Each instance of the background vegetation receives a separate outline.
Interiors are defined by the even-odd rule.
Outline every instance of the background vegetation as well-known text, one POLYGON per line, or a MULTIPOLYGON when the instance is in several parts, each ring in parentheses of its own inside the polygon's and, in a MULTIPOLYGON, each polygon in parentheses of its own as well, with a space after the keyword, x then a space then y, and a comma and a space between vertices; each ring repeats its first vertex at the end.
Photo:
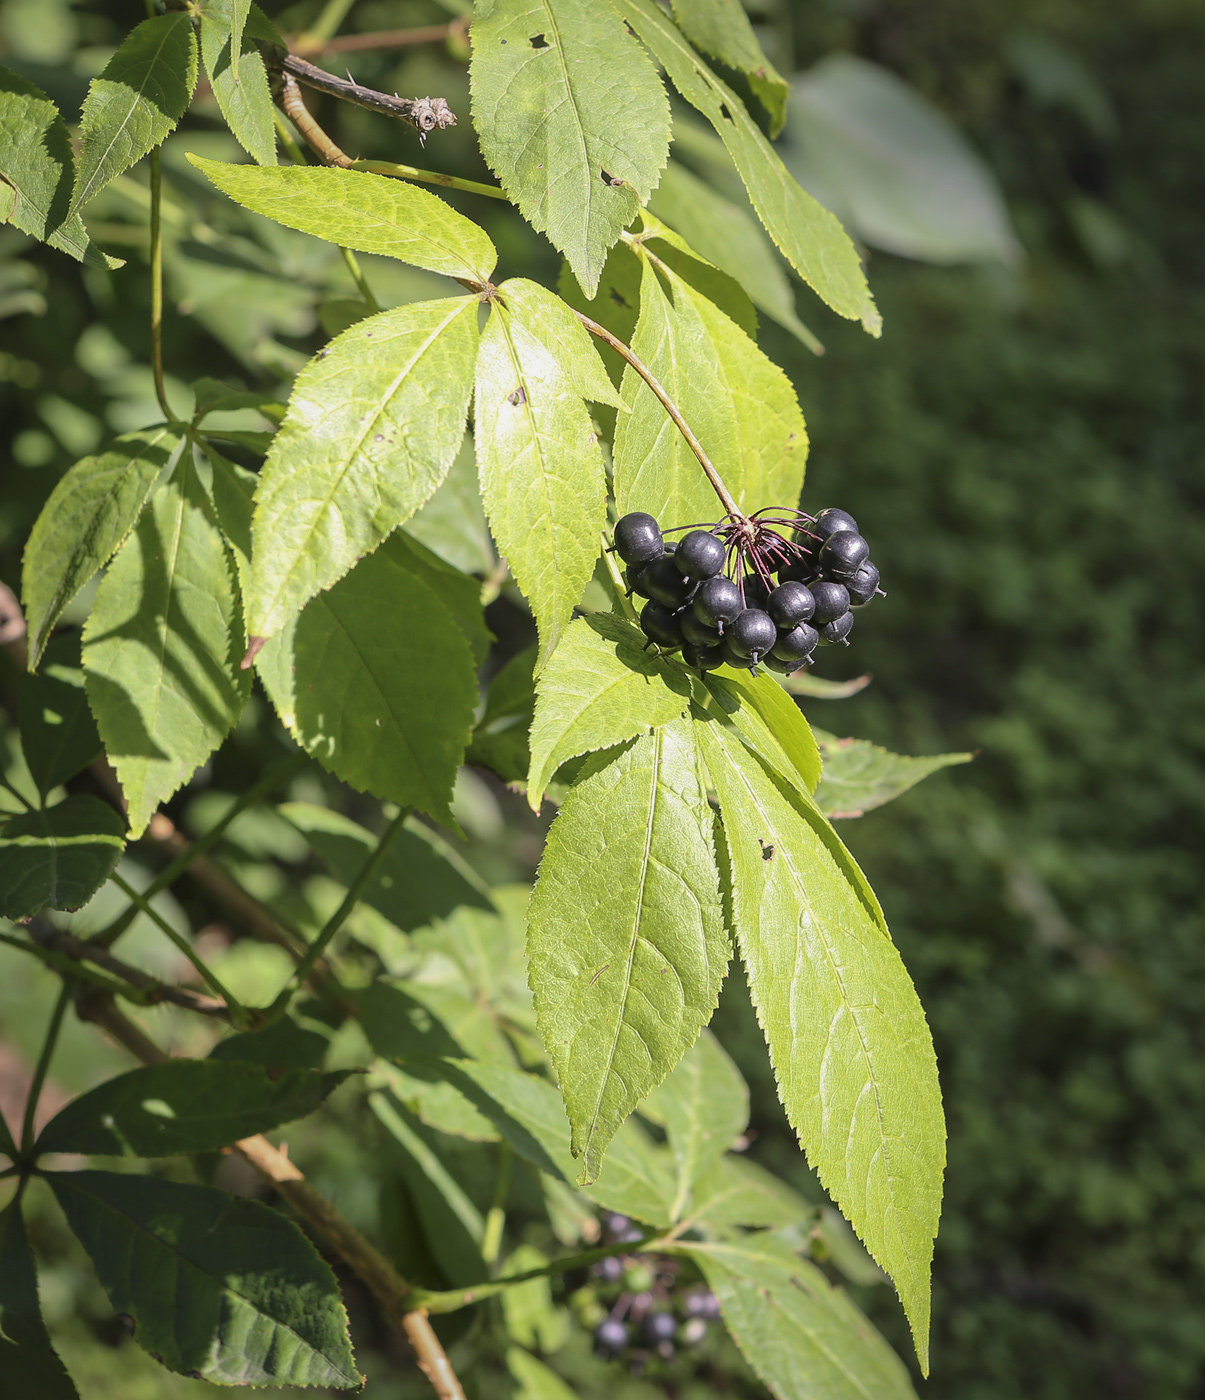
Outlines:
MULTIPOLYGON (((1190 0, 1124 0, 1105 9, 1084 0, 801 0, 764 13, 780 69, 801 70, 833 50, 853 50, 900 73, 961 124, 1000 178, 1027 258, 1023 265, 937 268, 874 251, 868 267, 886 329, 874 343, 800 294, 800 312, 828 346, 819 360, 769 322, 761 343, 794 377, 814 441, 805 504, 841 502, 858 515, 891 587, 846 666, 874 673, 873 685, 849 701, 812 703, 808 714, 827 729, 870 737, 903 753, 977 748, 980 757, 842 830, 879 891, 935 1031, 951 1133, 946 1205, 937 1249, 933 1375, 920 1394, 969 1400, 1198 1397, 1205 1387, 1205 1094, 1201 1074, 1205 970, 1198 872, 1205 811, 1199 644, 1205 534, 1201 506, 1205 179, 1200 162, 1202 13, 1190 0), (1095 86, 1043 88, 1017 39, 1029 31, 1079 58, 1095 86)), ((3 425, 0 579, 16 585, 21 542, 59 474, 104 437, 157 417, 146 354, 145 191, 132 178, 118 182, 90 212, 93 237, 132 262, 117 275, 90 272, 0 227, 0 421, 3 425)), ((245 216, 203 189, 183 161, 183 149, 235 158, 201 106, 167 145, 169 319, 164 353, 177 393, 203 373, 273 388, 343 321, 354 289, 336 252, 245 216), (242 241, 239 259, 215 253, 205 229, 233 225, 242 241)), ((166 1375, 130 1346, 48 1209, 40 1252, 61 1262, 47 1273, 47 1314, 85 1397, 183 1395, 201 1387, 166 1375)), ((43 0, 6 0, 0 15, 1 55, 71 111, 134 15, 117 0, 72 9, 43 0)), ((505 790, 470 776, 458 799, 470 859, 490 881, 530 879, 541 831, 505 790)), ((755 1090, 753 1154, 786 1174, 796 1157, 748 1007, 728 993, 717 1026, 755 1090)), ((170 809, 188 826, 280 754, 267 707, 253 705, 230 744, 170 809)), ((452 44, 354 56, 356 77, 390 91, 440 93, 467 114, 467 78, 452 44)), ((297 1130, 318 1182, 363 1223, 376 1220, 375 1190, 356 1169, 363 1124, 349 1114, 344 1134, 297 1130)), ((224 855, 260 897, 287 900, 290 888, 261 857, 290 858, 286 835, 266 823, 237 830, 224 855)), ((513 271, 556 276, 549 249, 509 211, 461 196, 513 271)), ((21 968, 0 989, 0 1019, 11 1051, 35 1045, 54 985, 21 968)), ((55 1072, 70 1092, 125 1064, 73 1024, 55 1072)), ((396 159, 394 130, 364 112, 323 110, 345 150, 396 159)), ((446 20, 438 4, 360 1, 345 32, 446 20)), ((439 167, 482 179, 466 123, 439 138, 439 167)), ((903 1319, 886 1289, 864 1288, 858 1299, 907 1355, 903 1319)), ((734 1356, 723 1356, 709 1380, 682 1383, 692 1400, 746 1386, 734 1356)), ((528 643, 527 620, 503 597, 490 622, 513 650, 528 643)), ((301 31, 320 7, 267 5, 279 28, 301 31)), ((403 1394, 382 1351, 370 1395, 403 1394)), ((371 280, 423 277, 364 259, 371 280)), ((266 952, 235 944, 250 983, 266 952)), ((182 912, 202 930, 214 916, 200 898, 182 912)))

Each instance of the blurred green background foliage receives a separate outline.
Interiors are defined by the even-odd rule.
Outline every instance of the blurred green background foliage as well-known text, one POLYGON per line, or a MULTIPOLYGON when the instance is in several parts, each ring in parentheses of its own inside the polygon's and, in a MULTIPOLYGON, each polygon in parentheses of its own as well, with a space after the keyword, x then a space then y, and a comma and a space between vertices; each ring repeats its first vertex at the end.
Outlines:
MULTIPOLYGON (((909 753, 977 749, 977 762, 931 779, 895 803, 842 828, 881 896, 934 1028, 951 1131, 946 1204, 935 1264, 933 1375, 919 1393, 935 1400, 1184 1400, 1205 1394, 1205 950, 1199 857, 1205 835, 1205 675, 1200 667, 1205 437, 1205 173, 1203 169, 1205 10, 1183 0, 770 0, 751 8, 780 71, 805 71, 786 147, 868 246, 869 277, 885 319, 880 343, 837 321, 800 288, 798 312, 828 347, 821 359, 769 320, 760 342, 795 380, 814 443, 805 506, 848 505, 872 540, 890 593, 838 670, 872 672, 874 683, 850 701, 808 703, 816 723, 909 753), (857 96, 833 80, 832 55, 854 55, 890 71, 952 121, 992 174, 963 173, 956 231, 872 178, 861 186, 818 136, 827 111, 857 96)), ((142 168, 116 181, 88 210, 93 239, 129 264, 113 274, 84 268, 0 226, 0 579, 16 586, 23 539, 60 473, 111 435, 158 418, 147 354, 146 186, 142 168)), ((184 162, 184 151, 239 158, 202 98, 165 149, 169 396, 186 410, 189 380, 206 375, 278 392, 323 340, 357 314, 355 289, 335 249, 247 215, 215 194, 184 162)), ((45 1212, 46 1311, 85 1396, 172 1396, 197 1390, 121 1343, 102 1295, 45 1212)), ((86 89, 141 6, 8 0, 0 8, 0 59, 45 88, 73 122, 86 89)), ((489 178, 472 140, 463 52, 449 44, 353 55, 355 77, 382 90, 446 95, 462 122, 429 143, 424 163, 475 179, 489 178)), ((469 858, 490 882, 530 879, 542 830, 502 788, 469 774, 457 798, 469 858)), ((755 1090, 753 1158, 803 1177, 747 1002, 727 991, 716 1026, 755 1090)), ((254 700, 230 743, 171 808, 186 821, 282 752, 267 706, 254 700)), ((345 1135, 299 1129, 317 1179, 352 1217, 371 1225, 376 1205, 358 1167, 361 1124, 348 1120, 345 1135)), ((508 208, 455 193, 450 199, 488 227, 507 271, 556 283, 556 257, 508 208)), ((362 156, 416 161, 412 140, 370 113, 315 103, 342 146, 362 156)), ((289 900, 290 885, 262 855, 289 862, 287 831, 246 828, 227 856, 260 898, 289 900)), ((34 1042, 53 983, 24 969, 0 990, 5 1040, 21 1049, 34 1042)), ((343 33, 442 22, 451 8, 422 0, 359 0, 343 33)), ((72 1026, 58 1074, 72 1092, 117 1068, 84 1027, 72 1026)), ((383 302, 426 296, 428 277, 366 256, 364 270, 383 302)), ((858 1300, 906 1356, 905 1323, 887 1289, 861 1289, 858 1300)), ((682 1396, 752 1393, 734 1351, 682 1396)), ((490 613, 496 632, 517 651, 529 622, 504 597, 490 613)), ((303 32, 320 5, 266 6, 282 31, 303 32)), ((664 1393, 616 1377, 616 1395, 664 1393)), ((205 921, 162 897, 169 917, 205 921)), ((374 1377, 373 1399, 404 1393, 374 1377)), ((263 427, 245 410, 224 426, 263 427)), ((874 156, 873 121, 858 159, 874 156)))

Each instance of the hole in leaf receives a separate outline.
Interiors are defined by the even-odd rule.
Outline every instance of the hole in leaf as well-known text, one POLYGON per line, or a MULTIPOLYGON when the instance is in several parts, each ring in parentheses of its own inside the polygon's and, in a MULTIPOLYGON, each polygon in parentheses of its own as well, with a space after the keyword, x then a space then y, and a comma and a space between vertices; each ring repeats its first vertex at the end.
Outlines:
POLYGON ((532 35, 529 41, 532 48, 537 49, 544 49, 549 47, 546 39, 543 33, 532 35))
POLYGON ((600 170, 600 176, 604 184, 613 187, 622 187, 625 183, 622 177, 614 176, 601 167, 600 170))
POLYGON ((524 387, 520 386, 517 390, 507 397, 507 402, 513 406, 521 406, 527 402, 527 398, 524 387))
POLYGON ((725 103, 721 105, 721 114, 724 119, 730 122, 734 121, 725 103))

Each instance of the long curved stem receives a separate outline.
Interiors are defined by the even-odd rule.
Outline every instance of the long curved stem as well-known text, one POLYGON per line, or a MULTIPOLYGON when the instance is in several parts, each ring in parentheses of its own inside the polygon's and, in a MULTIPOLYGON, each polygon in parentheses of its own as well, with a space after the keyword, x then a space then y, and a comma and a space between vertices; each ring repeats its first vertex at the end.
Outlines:
POLYGON ((151 188, 150 219, 151 326, 151 355, 155 392, 161 409, 169 422, 177 422, 166 397, 162 358, 163 276, 161 215, 161 200, 162 180, 160 147, 155 147, 150 154, 150 184, 151 188))
POLYGON ((33 1149, 36 1113, 52 1056, 57 1042, 64 1015, 72 996, 71 983, 64 981, 54 1008, 28 1093, 23 1119, 20 1146, 21 1156, 27 1159, 33 1149))

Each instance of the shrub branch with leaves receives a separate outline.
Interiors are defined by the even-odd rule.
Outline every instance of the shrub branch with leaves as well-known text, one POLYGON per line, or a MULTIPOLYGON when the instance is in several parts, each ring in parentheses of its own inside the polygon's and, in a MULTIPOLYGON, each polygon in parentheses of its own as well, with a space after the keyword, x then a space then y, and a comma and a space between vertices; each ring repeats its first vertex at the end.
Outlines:
MULTIPOLYGON (((835 683, 722 668, 702 675, 645 641, 608 548, 615 515, 644 511, 667 523, 722 518, 736 538, 768 506, 797 518, 808 436, 792 385, 757 346, 748 274, 700 222, 710 258, 646 206, 655 189, 694 179, 669 161, 672 89, 715 128, 768 238, 742 213, 737 247, 782 257, 828 306, 878 335, 879 319, 854 246, 837 221, 791 178, 767 136, 783 126, 786 91, 737 5, 641 0, 478 0, 470 31, 473 124, 498 186, 343 153, 306 108, 307 88, 387 114, 433 138, 458 119, 443 98, 381 95, 307 63, 248 0, 193 0, 147 14, 90 86, 76 156, 54 103, 25 80, 0 68, 0 206, 8 222, 97 269, 120 266, 88 239, 89 201, 148 157, 152 365, 163 421, 125 434, 71 468, 48 500, 24 552, 28 666, 20 700, 22 762, 3 778, 19 809, 0 825, 0 944, 63 978, 20 1134, 0 1133, 18 1193, 0 1216, 0 1368, 29 1399, 76 1394, 41 1321, 21 1198, 30 1179, 46 1181, 134 1337, 168 1369, 218 1383, 359 1387, 337 1278, 286 1213, 197 1182, 45 1165, 47 1153, 142 1159, 239 1151, 405 1332, 438 1396, 464 1395, 428 1315, 494 1307, 476 1364, 505 1368, 523 1396, 567 1394, 513 1300, 609 1260, 658 1260, 649 1289, 614 1304, 611 1333, 635 1319, 653 1356, 658 1278, 703 1281, 756 1374, 780 1397, 909 1396, 905 1367, 815 1261, 834 1220, 734 1151, 749 1119, 746 1085, 707 1025, 736 954, 764 1033, 783 1105, 822 1184, 899 1294, 927 1370, 929 1270, 941 1199, 945 1133, 929 1028, 871 888, 828 821, 883 802, 958 754, 911 761, 810 729, 792 695, 838 693, 835 683), (195 171, 241 208, 340 248, 364 308, 297 374, 288 397, 200 380, 191 415, 176 413, 163 375, 163 144, 190 105, 201 68, 250 165, 189 156, 195 171), (315 1111, 348 1075, 317 1069, 325 1043, 298 1020, 357 1023, 374 1056, 360 1091, 409 1170, 413 1194, 455 1219, 471 1263, 446 1289, 411 1282, 408 1260, 360 1234, 263 1134, 315 1111), (230 826, 314 764, 381 804, 378 835, 332 809, 294 800, 277 809, 343 891, 308 929, 257 902, 211 855, 230 826), (452 785, 466 760, 558 807, 530 899, 485 885, 424 819, 454 827, 452 785), (254 676, 297 746, 191 845, 161 809, 227 739, 246 707, 254 676), (268 1005, 245 1005, 153 900, 190 872, 245 933, 280 944, 296 969, 268 1005), (73 1100, 35 1134, 34 1110, 69 1007, 145 1062, 73 1100), (481 504, 500 563, 482 582, 422 543, 421 512, 463 466, 469 419, 481 504), (558 290, 499 273, 491 237, 421 183, 510 202, 566 259, 558 290), (231 1030, 206 1059, 169 1058, 119 1006, 170 1005, 231 1030), (192 961, 203 991, 154 977, 111 950, 141 913, 192 961), (355 254, 377 254, 452 280, 460 291, 383 308, 355 254), (481 610, 511 578, 534 621, 537 643, 497 668, 481 610), (529 1169, 567 1256, 534 1253, 507 1209, 512 1160, 529 1169), (457 1182, 457 1139, 497 1162, 494 1204, 484 1216, 457 1182), (77 909, 107 886, 125 898, 122 913, 82 938, 47 913, 77 909), (149 888, 138 890, 116 867, 130 841, 168 859, 149 888), (62 626, 64 610, 99 577, 81 638, 62 626), (263 416, 260 431, 214 428, 211 416, 248 408, 263 416), (460 970, 450 989, 419 975, 428 955, 460 970), (598 1242, 597 1209, 641 1223, 598 1242), (382 926, 408 948, 401 971, 379 952, 382 926), (342 955, 348 942, 380 956, 369 975, 342 955), (748 85, 753 112, 701 54, 748 85)), ((855 1276, 878 1273, 850 1238, 827 1252, 855 1276)), ((689 194, 720 219, 726 203, 701 185, 689 194)), ((774 314, 808 343, 815 337, 780 306, 774 314)))

